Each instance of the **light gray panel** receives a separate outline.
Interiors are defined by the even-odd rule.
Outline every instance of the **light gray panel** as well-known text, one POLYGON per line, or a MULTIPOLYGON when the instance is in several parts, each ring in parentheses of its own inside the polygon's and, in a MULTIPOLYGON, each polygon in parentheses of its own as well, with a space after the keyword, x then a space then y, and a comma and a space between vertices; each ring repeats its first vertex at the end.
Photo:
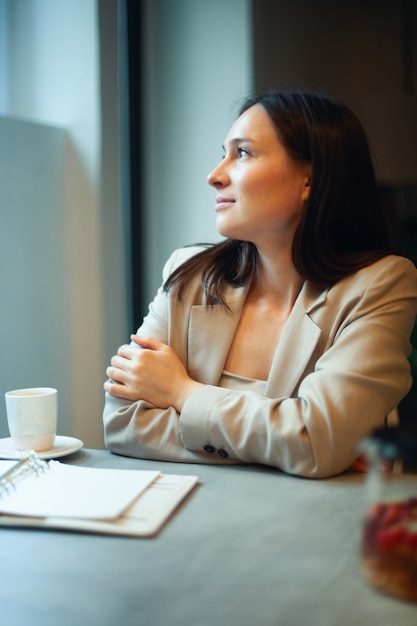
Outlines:
POLYGON ((63 130, 0 117, 0 287, 1 291, 0 322, 0 436, 8 436, 4 397, 4 392, 10 389, 34 386, 51 386, 59 389, 59 433, 70 434, 71 354, 71 334, 69 330, 69 287, 67 261, 67 219, 64 186, 64 169, 66 146, 66 136, 63 130))

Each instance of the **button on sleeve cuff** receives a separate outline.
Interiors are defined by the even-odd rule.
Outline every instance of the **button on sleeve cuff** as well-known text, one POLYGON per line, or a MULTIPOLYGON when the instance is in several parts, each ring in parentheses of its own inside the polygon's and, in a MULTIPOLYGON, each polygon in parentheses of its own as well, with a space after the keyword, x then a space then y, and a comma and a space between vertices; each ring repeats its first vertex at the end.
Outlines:
POLYGON ((218 405, 224 395, 225 398, 231 391, 222 388, 206 385, 193 393, 186 401, 181 412, 179 423, 182 442, 187 449, 197 451, 203 451, 215 454, 224 459, 235 457, 228 448, 227 444, 224 440, 218 441, 214 440, 213 424, 211 424, 213 411, 213 405, 218 405))

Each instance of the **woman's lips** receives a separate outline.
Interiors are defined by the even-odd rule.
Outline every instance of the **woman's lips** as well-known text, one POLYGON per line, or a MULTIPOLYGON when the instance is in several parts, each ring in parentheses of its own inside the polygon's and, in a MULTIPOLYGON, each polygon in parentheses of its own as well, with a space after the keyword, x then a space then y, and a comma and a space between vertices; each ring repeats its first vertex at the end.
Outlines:
POLYGON ((228 207, 234 203, 235 201, 234 199, 225 197, 218 196, 217 198, 216 196, 216 201, 215 210, 218 211, 228 207))

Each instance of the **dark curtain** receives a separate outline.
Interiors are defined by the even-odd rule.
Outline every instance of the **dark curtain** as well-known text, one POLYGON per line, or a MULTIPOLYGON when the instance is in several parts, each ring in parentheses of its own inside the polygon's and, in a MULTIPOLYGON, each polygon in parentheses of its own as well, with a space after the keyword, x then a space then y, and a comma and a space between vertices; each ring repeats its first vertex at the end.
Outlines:
POLYGON ((140 325, 147 306, 144 297, 143 282, 142 278, 145 266, 143 239, 144 228, 143 189, 142 147, 143 143, 142 115, 143 111, 142 102, 142 60, 143 50, 142 46, 143 10, 143 3, 139 0, 122 0, 121 14, 125 41, 121 43, 124 48, 124 81, 126 109, 124 113, 125 117, 125 148, 128 164, 126 185, 128 189, 128 226, 131 264, 130 271, 131 304, 132 332, 140 325))

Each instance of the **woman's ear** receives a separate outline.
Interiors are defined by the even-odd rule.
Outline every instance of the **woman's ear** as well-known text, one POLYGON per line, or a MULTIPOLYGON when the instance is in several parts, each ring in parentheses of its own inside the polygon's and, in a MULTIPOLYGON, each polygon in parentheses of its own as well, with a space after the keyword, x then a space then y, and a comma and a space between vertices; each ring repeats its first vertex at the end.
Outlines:
POLYGON ((302 193, 302 201, 305 202, 308 200, 310 194, 311 186, 311 172, 309 167, 309 171, 306 175, 304 179, 302 193))

